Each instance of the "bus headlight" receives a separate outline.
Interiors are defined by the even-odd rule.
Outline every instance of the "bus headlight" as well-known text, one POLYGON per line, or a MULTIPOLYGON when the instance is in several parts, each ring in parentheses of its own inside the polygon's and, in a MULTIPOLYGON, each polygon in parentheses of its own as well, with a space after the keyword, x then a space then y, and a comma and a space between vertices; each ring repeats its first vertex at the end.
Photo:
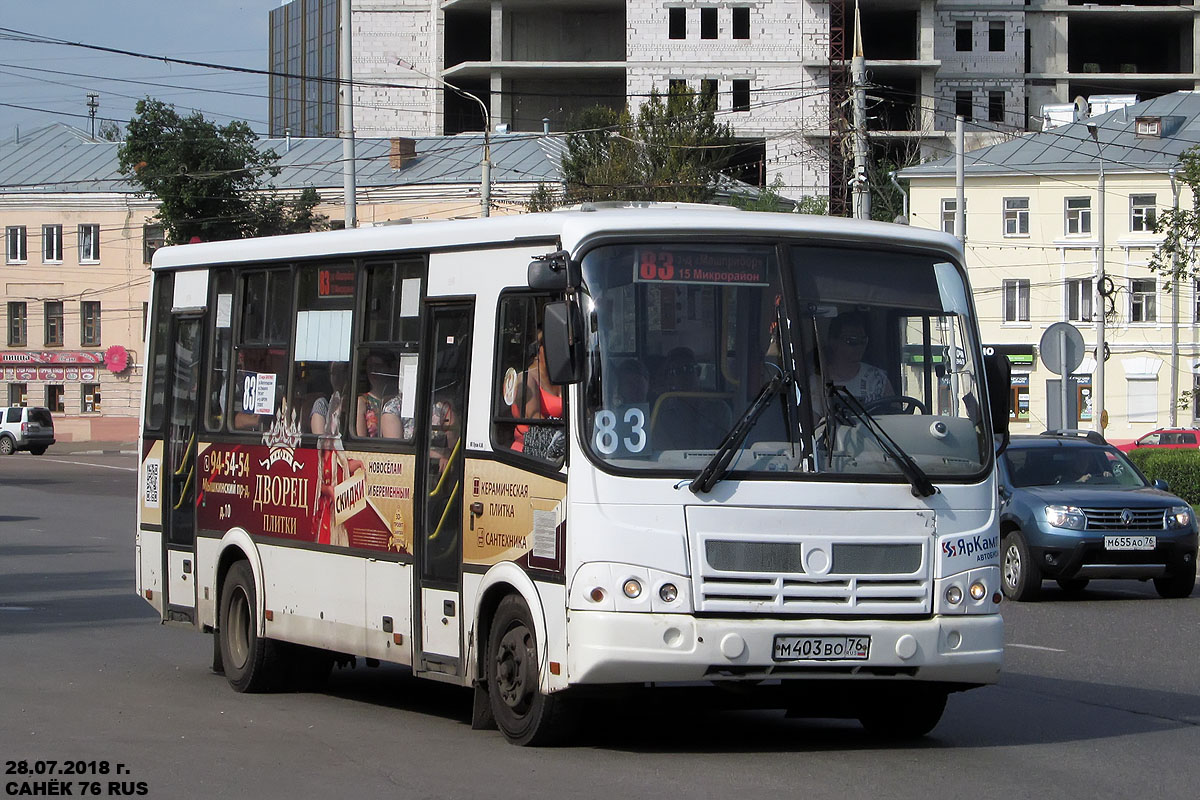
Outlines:
POLYGON ((664 583, 659 590, 660 599, 668 603, 673 603, 678 597, 678 588, 672 583, 664 583))
POLYGON ((976 601, 982 600, 987 594, 987 587, 981 581, 976 581, 971 584, 969 588, 969 593, 972 599, 976 601))
POLYGON ((642 592, 642 587, 640 582, 636 579, 630 578, 625 581, 622 588, 624 593, 627 597, 632 599, 640 596, 642 592))
POLYGON ((946 600, 950 605, 955 606, 961 602, 963 598, 963 594, 961 588, 957 585, 952 585, 947 588, 945 595, 946 600))

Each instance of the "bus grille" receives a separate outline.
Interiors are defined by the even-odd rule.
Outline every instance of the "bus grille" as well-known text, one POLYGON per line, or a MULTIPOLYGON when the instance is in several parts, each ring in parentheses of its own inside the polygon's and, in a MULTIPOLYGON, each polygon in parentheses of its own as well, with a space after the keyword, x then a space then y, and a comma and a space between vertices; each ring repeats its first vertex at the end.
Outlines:
POLYGON ((892 538, 883 541, 878 537, 773 537, 768 541, 750 534, 695 534, 693 536, 696 611, 720 613, 791 614, 927 614, 931 612, 929 539, 924 537, 892 538))

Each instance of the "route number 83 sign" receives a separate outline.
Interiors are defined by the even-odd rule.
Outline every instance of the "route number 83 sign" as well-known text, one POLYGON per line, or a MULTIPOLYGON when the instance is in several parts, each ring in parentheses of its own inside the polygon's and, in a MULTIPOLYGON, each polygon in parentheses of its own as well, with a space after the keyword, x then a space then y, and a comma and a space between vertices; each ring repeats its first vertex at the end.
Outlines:
POLYGON ((593 445, 598 452, 606 456, 618 454, 639 454, 644 450, 648 442, 647 430, 647 408, 643 406, 627 406, 615 410, 603 409, 596 412, 595 419, 593 445))

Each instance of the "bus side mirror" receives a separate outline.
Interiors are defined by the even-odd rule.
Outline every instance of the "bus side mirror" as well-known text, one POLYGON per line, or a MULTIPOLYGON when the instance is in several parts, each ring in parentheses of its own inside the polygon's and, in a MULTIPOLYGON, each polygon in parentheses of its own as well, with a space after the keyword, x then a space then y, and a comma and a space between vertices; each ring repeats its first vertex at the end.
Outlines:
POLYGON ((984 370, 992 423, 992 431, 994 435, 1001 437, 1001 449, 1007 446, 1009 438, 1009 429, 1011 394, 1011 367, 1007 356, 999 354, 984 356, 984 370))
POLYGON ((582 283, 579 263, 570 259, 569 252, 562 250, 534 258, 528 266, 527 281, 531 289, 543 291, 561 291, 578 289, 582 283))
POLYGON ((547 368, 551 382, 559 385, 578 382, 582 377, 584 354, 583 327, 581 314, 576 303, 569 301, 548 302, 544 307, 543 336, 547 368))

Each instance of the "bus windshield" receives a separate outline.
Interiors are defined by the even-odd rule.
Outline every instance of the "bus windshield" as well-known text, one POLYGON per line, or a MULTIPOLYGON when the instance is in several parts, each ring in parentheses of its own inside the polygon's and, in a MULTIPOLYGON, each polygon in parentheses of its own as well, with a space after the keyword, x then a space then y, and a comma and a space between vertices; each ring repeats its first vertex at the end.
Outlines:
POLYGON ((734 451, 728 465, 729 474, 808 477, 846 473, 902 481, 914 465, 933 480, 980 479, 989 463, 991 447, 982 415, 985 403, 970 308, 961 270, 940 253, 775 243, 686 243, 667 241, 603 245, 588 252, 583 260, 589 347, 585 383, 585 438, 594 459, 611 471, 647 470, 695 476, 723 446, 734 451))

